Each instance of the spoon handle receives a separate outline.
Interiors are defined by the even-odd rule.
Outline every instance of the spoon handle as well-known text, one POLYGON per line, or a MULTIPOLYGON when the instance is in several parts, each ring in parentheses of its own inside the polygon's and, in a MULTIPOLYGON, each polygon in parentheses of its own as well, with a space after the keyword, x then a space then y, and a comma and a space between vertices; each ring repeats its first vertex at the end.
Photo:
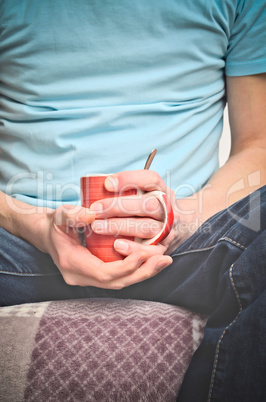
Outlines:
POLYGON ((157 152, 157 149, 154 149, 149 155, 147 159, 145 164, 144 169, 147 170, 149 169, 154 158, 157 152))

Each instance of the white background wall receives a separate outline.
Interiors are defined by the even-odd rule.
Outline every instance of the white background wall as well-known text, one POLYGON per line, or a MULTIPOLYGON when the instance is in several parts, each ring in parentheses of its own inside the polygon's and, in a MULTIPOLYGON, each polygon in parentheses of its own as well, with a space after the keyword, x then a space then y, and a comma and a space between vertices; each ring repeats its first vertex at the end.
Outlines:
POLYGON ((229 155, 230 151, 231 141, 230 136, 230 132, 228 118, 228 113, 227 106, 225 110, 224 120, 224 124, 223 133, 220 141, 219 148, 219 156, 220 166, 222 166, 226 161, 229 155))

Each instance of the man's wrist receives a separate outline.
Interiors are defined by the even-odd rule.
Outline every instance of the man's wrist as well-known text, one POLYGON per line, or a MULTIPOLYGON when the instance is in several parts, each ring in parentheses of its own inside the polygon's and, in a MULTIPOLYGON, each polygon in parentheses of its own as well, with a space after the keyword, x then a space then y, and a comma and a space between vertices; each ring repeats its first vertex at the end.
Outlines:
POLYGON ((1 202, 1 210, 0 219, 1 227, 18 237, 30 243, 43 252, 47 252, 45 246, 45 238, 49 221, 49 216, 53 210, 34 206, 25 203, 15 199, 3 193, 0 194, 1 202))

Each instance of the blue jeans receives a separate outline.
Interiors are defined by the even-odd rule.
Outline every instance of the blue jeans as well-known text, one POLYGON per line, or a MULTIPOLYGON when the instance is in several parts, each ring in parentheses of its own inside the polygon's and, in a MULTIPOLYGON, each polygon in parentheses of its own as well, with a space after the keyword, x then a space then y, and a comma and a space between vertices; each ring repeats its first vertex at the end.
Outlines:
POLYGON ((113 297, 152 300, 181 306, 209 316, 202 343, 193 357, 179 394, 178 401, 212 401, 257 402, 266 400, 266 230, 266 187, 263 187, 230 207, 216 214, 203 224, 198 231, 177 249, 172 255, 174 261, 172 265, 154 277, 143 282, 118 291, 100 289, 91 287, 83 288, 66 285, 61 275, 49 256, 42 253, 26 242, 13 236, 0 228, 1 243, 0 250, 0 305, 7 305, 48 300, 93 297, 113 297))

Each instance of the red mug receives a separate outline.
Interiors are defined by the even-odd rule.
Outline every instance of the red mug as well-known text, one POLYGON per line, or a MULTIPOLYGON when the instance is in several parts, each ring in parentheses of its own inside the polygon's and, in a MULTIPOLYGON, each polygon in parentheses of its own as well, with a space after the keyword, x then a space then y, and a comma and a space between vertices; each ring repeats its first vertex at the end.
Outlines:
MULTIPOLYGON (((172 228, 174 219, 174 215, 170 200, 164 192, 160 191, 152 191, 148 194, 155 197, 161 202, 163 207, 165 216, 163 227, 160 232, 150 239, 143 239, 126 236, 118 236, 97 234, 93 232, 90 225, 85 228, 85 237, 86 245, 90 252, 105 262, 114 261, 125 258, 115 250, 114 245, 115 240, 119 238, 133 240, 146 245, 154 245, 159 243, 168 235, 172 228)), ((104 183, 106 179, 111 174, 94 174, 81 177, 81 203, 83 207, 89 208, 95 202, 107 198, 112 198, 116 202, 117 197, 133 195, 143 193, 139 190, 133 189, 126 190, 122 192, 110 192, 105 189, 104 183)))

